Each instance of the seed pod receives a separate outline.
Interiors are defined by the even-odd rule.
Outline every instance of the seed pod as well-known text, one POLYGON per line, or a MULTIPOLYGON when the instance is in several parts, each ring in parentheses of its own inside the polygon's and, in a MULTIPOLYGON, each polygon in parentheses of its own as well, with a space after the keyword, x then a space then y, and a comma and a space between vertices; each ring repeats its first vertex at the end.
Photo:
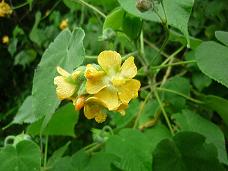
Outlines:
POLYGON ((142 12, 146 12, 147 11, 153 7, 153 3, 152 0, 136 0, 136 6, 138 10, 142 12))

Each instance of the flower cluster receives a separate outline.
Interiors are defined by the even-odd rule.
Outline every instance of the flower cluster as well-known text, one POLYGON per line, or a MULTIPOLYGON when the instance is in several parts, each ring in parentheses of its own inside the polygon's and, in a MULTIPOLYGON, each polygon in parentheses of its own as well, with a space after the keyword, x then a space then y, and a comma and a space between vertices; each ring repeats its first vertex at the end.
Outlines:
POLYGON ((89 64, 86 66, 82 66, 78 68, 74 71, 71 74, 59 67, 56 68, 60 76, 55 77, 54 82, 56 86, 56 92, 59 99, 63 100, 65 99, 72 100, 76 110, 79 110, 84 107, 84 114, 86 118, 91 119, 95 119, 99 123, 104 122, 107 116, 106 111, 116 111, 123 115, 125 114, 125 110, 128 106, 130 100, 137 97, 140 86, 140 82, 134 78, 137 73, 137 68, 134 62, 134 57, 128 57, 121 66, 121 58, 120 54, 114 51, 102 51, 98 56, 98 65, 94 64, 89 64))
POLYGON ((10 6, 8 5, 10 4, 5 3, 4 0, 2 0, 0 3, 0 17, 5 17, 11 14, 12 12, 12 10, 10 6))

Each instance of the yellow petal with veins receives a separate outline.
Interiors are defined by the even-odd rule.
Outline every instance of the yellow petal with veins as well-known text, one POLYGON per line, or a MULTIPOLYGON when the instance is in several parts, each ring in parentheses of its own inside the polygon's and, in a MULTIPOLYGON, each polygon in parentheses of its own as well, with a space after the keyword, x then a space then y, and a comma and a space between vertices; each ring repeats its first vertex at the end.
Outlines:
POLYGON ((97 93, 106 87, 106 85, 103 80, 104 79, 99 79, 97 80, 87 80, 86 85, 86 90, 88 94, 95 94, 97 93))
POLYGON ((118 95, 122 103, 128 104, 130 100, 137 97, 138 96, 138 92, 141 84, 140 83, 138 80, 132 79, 128 81, 124 84, 118 87, 118 95))
POLYGON ((65 70, 59 66, 57 66, 57 72, 62 76, 67 77, 71 75, 65 70))
POLYGON ((98 63, 106 73, 109 73, 115 71, 113 72, 119 71, 121 64, 121 58, 120 54, 115 51, 108 50, 110 51, 105 51, 101 52, 98 56, 98 63))
POLYGON ((106 87, 106 88, 103 89, 93 96, 98 99, 105 104, 105 108, 106 107, 110 110, 114 110, 118 108, 119 104, 118 102, 118 98, 117 91, 112 89, 110 89, 106 87))
POLYGON ((131 78, 135 77, 135 76, 137 73, 137 68, 134 62, 134 57, 132 56, 130 57, 126 60, 125 61, 122 65, 121 68, 121 73, 120 75, 125 78, 131 79, 131 78))
POLYGON ((102 112, 98 113, 95 115, 95 118, 96 122, 101 123, 105 121, 107 117, 107 114, 106 114, 102 112))
POLYGON ((60 100, 61 98, 61 100, 70 98, 75 92, 76 87, 75 85, 68 82, 67 82, 63 76, 58 76, 54 78, 54 84, 57 85, 56 92, 57 95, 60 100))

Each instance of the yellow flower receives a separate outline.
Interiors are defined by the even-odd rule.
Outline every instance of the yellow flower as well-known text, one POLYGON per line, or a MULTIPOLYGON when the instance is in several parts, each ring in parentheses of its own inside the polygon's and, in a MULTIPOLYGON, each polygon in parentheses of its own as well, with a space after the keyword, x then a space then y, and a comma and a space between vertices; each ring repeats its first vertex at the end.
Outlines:
POLYGON ((10 4, 5 3, 4 0, 1 1, 3 2, 0 2, 0 17, 4 17, 8 15, 12 14, 12 10, 10 6, 8 5, 10 4))
POLYGON ((137 68, 134 62, 134 57, 132 56, 127 59, 121 66, 121 58, 120 54, 114 51, 102 51, 98 56, 98 63, 100 66, 100 68, 93 65, 87 65, 85 73, 85 76, 87 80, 86 86, 86 90, 89 94, 93 94, 95 98, 100 100, 104 105, 106 107, 111 111, 116 110, 122 105, 126 107, 130 100, 138 96, 138 91, 140 87, 140 83, 138 80, 132 79, 137 73, 137 68))
POLYGON ((2 38, 2 43, 5 44, 9 44, 9 37, 6 35, 5 34, 2 38))
POLYGON ((103 102, 98 99, 94 97, 89 97, 85 102, 84 110, 84 114, 87 119, 94 119, 97 121, 95 122, 101 123, 105 121, 107 117, 107 115, 104 111, 105 109, 102 103, 103 102))
POLYGON ((77 86, 75 82, 75 81, 80 74, 81 72, 81 70, 76 70, 71 74, 70 74, 66 71, 60 67, 57 67, 57 72, 62 76, 56 76, 54 79, 54 84, 57 85, 56 89, 56 93, 59 99, 62 100, 67 99, 71 99, 71 96, 73 96, 76 90, 77 86))
POLYGON ((63 19, 65 20, 62 20, 59 26, 60 29, 63 30, 68 27, 68 19, 63 19))

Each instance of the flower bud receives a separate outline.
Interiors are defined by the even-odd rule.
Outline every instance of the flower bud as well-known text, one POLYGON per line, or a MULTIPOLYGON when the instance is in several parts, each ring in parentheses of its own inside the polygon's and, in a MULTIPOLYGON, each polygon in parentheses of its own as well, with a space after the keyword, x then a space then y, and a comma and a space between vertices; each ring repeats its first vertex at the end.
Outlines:
POLYGON ((147 11, 153 7, 153 3, 152 0, 136 0, 136 6, 138 10, 142 12, 146 12, 147 11))
POLYGON ((75 107, 75 110, 79 111, 79 110, 83 108, 85 104, 85 97, 84 96, 80 96, 76 99, 77 100, 73 102, 75 107))

